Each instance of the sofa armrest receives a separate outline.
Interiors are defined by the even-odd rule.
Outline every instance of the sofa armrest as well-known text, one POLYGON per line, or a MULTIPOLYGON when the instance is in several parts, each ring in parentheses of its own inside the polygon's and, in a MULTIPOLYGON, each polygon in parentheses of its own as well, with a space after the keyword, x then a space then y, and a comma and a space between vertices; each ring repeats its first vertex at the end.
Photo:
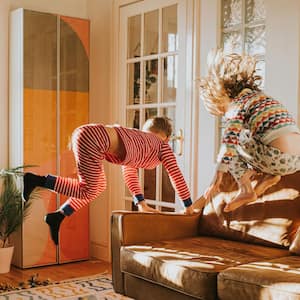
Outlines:
POLYGON ((188 215, 169 213, 146 213, 123 211, 113 211, 111 219, 111 243, 112 265, 112 273, 113 285, 116 292, 120 293, 124 293, 123 280, 123 276, 120 267, 120 251, 122 246, 142 244, 153 241, 168 240, 190 237, 198 235, 198 225, 201 214, 188 215))

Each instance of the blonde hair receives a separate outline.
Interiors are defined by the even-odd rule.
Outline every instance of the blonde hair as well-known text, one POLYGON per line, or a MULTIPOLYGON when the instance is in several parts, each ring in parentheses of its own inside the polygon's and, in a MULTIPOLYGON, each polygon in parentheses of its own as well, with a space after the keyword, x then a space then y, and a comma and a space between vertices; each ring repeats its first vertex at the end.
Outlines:
POLYGON ((161 132, 165 134, 167 136, 165 137, 170 137, 172 133, 172 128, 171 119, 170 119, 167 117, 153 117, 155 118, 151 118, 147 119, 147 120, 143 126, 143 131, 148 131, 156 133, 160 133, 161 132))
POLYGON ((256 74, 256 66, 257 62, 256 57, 248 55, 234 53, 226 55, 222 49, 213 49, 208 56, 208 74, 206 77, 200 78, 199 84, 200 90, 200 96, 203 101, 206 108, 212 115, 220 115, 224 114, 226 107, 243 89, 248 88, 252 90, 260 91, 259 86, 261 83, 261 76, 256 74))

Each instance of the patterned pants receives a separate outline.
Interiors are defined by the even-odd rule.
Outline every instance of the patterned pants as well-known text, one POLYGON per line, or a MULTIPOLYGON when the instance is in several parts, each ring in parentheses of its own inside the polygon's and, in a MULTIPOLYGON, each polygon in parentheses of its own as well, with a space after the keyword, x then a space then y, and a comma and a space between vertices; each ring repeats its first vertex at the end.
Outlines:
POLYGON ((234 157, 230 163, 229 167, 229 171, 235 179, 235 180, 239 181, 240 179, 248 169, 252 167, 256 171, 265 173, 273 175, 286 175, 294 173, 300 169, 300 155, 294 155, 282 152, 278 149, 269 145, 264 144, 258 140, 250 137, 247 130, 241 132, 240 139, 240 144, 237 146, 238 156, 234 157))

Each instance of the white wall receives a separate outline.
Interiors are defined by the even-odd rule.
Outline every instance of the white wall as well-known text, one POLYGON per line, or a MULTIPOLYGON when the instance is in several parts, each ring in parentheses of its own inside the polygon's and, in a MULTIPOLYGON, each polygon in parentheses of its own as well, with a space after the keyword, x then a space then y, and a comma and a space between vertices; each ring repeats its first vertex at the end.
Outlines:
MULTIPOLYGON (((112 13, 112 1, 102 0, 87 0, 87 12, 91 22, 91 34, 90 41, 91 45, 90 62, 90 122, 107 124, 111 123, 110 117, 111 87, 110 64, 111 66, 111 49, 112 13)), ((91 250, 91 256, 108 261, 110 258, 110 241, 109 237, 110 227, 110 191, 111 187, 110 172, 110 166, 105 163, 105 171, 107 179, 107 190, 96 200, 90 204, 90 228, 91 250)))
POLYGON ((9 20, 8 16, 9 6, 9 0, 2 0, 0 3, 0 28, 2 28, 0 36, 0 91, 0 135, 1 139, 0 154, 0 169, 3 168, 8 167, 8 24, 9 20))
POLYGON ((299 40, 300 35, 299 31, 300 13, 300 0, 289 0, 288 2, 284 0, 265 0, 267 17, 266 22, 266 37, 267 41, 266 48, 266 81, 265 88, 267 93, 284 103, 297 120, 299 120, 298 110, 299 88, 299 59, 300 55, 299 40))
MULTIPOLYGON (((215 118, 207 112, 203 104, 199 99, 200 103, 199 108, 199 117, 197 125, 199 129, 198 146, 198 190, 199 196, 202 195, 205 189, 209 184, 213 176, 215 169, 215 137, 216 135, 215 118)), ((219 37, 219 8, 220 0, 211 0, 209 1, 201 1, 200 8, 200 76, 205 76, 207 73, 207 64, 206 66, 207 55, 209 51, 217 46, 219 37)))
MULTIPOLYGON (((110 114, 109 108, 110 90, 110 39, 111 19, 112 1, 104 0, 4 0, 0 0, 0 24, 1 28, 0 43, 0 132, 1 139, 0 156, 0 169, 4 167, 8 167, 8 45, 9 23, 9 12, 14 9, 21 7, 33 10, 59 14, 63 15, 90 19, 91 23, 90 50, 90 121, 108 123, 110 114)), ((90 205, 90 211, 91 215, 90 222, 91 252, 91 256, 108 260, 109 254, 109 228, 108 193, 105 193, 90 205)))

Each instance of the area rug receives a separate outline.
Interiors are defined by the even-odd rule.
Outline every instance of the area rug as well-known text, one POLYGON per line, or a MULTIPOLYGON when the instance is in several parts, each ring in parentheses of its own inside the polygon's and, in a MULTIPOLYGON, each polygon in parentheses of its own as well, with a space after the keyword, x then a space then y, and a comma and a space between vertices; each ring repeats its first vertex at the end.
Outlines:
POLYGON ((23 289, 15 291, 10 292, 0 293, 0 300, 8 299, 11 300, 21 300, 26 299, 35 300, 39 299, 40 300, 63 299, 72 300, 78 299, 83 300, 109 300, 113 299, 118 300, 127 300, 132 299, 124 296, 123 296, 114 292, 112 285, 111 276, 107 274, 101 274, 87 277, 72 279, 57 283, 28 289, 23 289))

